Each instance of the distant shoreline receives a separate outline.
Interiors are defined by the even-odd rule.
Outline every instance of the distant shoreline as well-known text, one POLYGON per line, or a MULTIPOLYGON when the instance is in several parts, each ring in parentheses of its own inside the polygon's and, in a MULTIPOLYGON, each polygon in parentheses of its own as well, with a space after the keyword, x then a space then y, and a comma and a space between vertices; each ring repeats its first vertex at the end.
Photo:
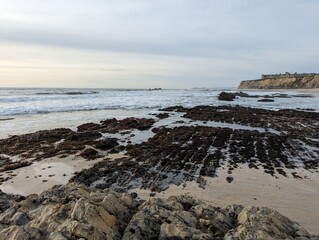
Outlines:
POLYGON ((237 88, 238 91, 253 91, 270 92, 277 92, 275 91, 282 92, 295 92, 308 93, 319 94, 319 88, 305 89, 245 89, 237 88))

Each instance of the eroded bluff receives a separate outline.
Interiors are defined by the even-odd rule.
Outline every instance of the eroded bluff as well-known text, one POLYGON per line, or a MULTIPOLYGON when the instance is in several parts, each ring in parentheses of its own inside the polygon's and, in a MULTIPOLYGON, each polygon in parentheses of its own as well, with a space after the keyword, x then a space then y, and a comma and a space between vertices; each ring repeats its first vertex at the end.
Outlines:
POLYGON ((26 240, 49 239, 53 240, 80 239, 319 239, 318 237, 312 236, 297 223, 269 208, 247 207, 233 205, 222 208, 214 207, 185 195, 163 199, 150 199, 145 202, 138 201, 128 194, 90 188, 81 185, 69 184, 65 186, 56 186, 38 195, 31 195, 25 198, 17 195, 8 195, 0 192, 0 202, 5 204, 0 207, 0 240, 21 239, 26 240))
POLYGON ((241 81, 239 87, 237 88, 242 89, 306 89, 319 88, 319 74, 314 74, 316 75, 302 76, 288 76, 274 77, 270 77, 262 79, 254 80, 241 81))

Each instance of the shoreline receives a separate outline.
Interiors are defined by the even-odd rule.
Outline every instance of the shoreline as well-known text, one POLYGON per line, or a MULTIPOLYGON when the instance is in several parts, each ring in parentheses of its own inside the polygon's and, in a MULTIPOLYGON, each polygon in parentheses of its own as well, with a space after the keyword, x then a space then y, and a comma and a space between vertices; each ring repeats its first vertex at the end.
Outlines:
MULTIPOLYGON (((273 103, 259 103, 256 98, 237 98, 236 101, 230 102, 218 101, 218 95, 219 91, 209 91, 192 90, 188 91, 178 91, 154 93, 150 95, 132 95, 134 98, 132 105, 127 103, 122 106, 123 101, 131 102, 130 95, 126 96, 120 101, 119 98, 113 99, 112 95, 109 99, 115 102, 109 106, 115 109, 102 110, 62 111, 44 113, 48 107, 53 107, 53 110, 60 109, 55 106, 57 100, 43 99, 38 99, 40 95, 31 95, 37 102, 39 106, 32 108, 33 102, 21 102, 19 97, 11 102, 4 96, 0 101, 0 107, 2 107, 0 122, 0 139, 8 136, 34 132, 35 131, 62 127, 72 129, 76 126, 88 122, 98 122, 101 120, 114 117, 120 119, 130 117, 147 117, 161 107, 166 107, 176 105, 181 105, 185 107, 192 107, 200 105, 209 105, 213 106, 230 105, 240 105, 250 107, 259 108, 276 109, 276 110, 288 108, 294 109, 299 108, 311 108, 319 113, 319 108, 316 102, 319 98, 319 90, 300 90, 300 93, 305 93, 312 94, 315 98, 308 98, 294 97, 299 91, 292 90, 291 98, 276 98, 273 103), (22 113, 29 112, 29 114, 21 115, 10 115, 10 112, 18 112, 22 113), (151 104, 144 103, 143 97, 152 100, 151 104), (41 101, 46 101, 43 105, 41 101), (27 111, 30 106, 31 111, 27 111)), ((71 99, 75 96, 71 96, 68 100, 68 106, 71 110, 74 103, 76 105, 78 100, 80 105, 77 109, 81 110, 80 106, 85 105, 89 104, 91 95, 87 98, 85 96, 81 99, 71 99)), ((109 97, 98 94, 92 105, 105 102, 109 97)), ((247 89, 246 91, 250 93, 255 91, 267 93, 280 91, 282 90, 266 90, 256 89, 258 90, 247 89)), ((223 91, 240 91, 240 89, 226 89, 223 91)), ((59 96, 59 102, 65 101, 59 96)), ((27 94, 26 101, 31 97, 27 94)), ((284 89, 282 91, 289 92, 290 90, 284 89)))
POLYGON ((238 106, 199 106, 192 108, 186 108, 179 106, 172 106, 153 113, 146 118, 107 119, 100 122, 88 123, 69 129, 60 129, 46 130, 1 140, 2 148, 0 157, 7 165, 0 165, 0 178, 11 178, 0 185, 0 189, 5 192, 26 195, 34 193, 38 194, 56 184, 67 184, 71 177, 73 182, 103 189, 108 189, 120 192, 137 193, 138 199, 145 200, 155 197, 165 198, 176 195, 185 194, 195 197, 209 204, 224 207, 229 204, 238 204, 270 207, 298 222, 313 234, 319 234, 316 228, 319 221, 319 206, 316 200, 319 196, 318 158, 319 144, 317 113, 301 111, 293 113, 289 110, 277 111, 249 108, 238 106), (14 168, 18 162, 28 162, 33 164, 14 168), (5 166, 14 166, 13 170, 1 170, 5 166))
POLYGON ((269 92, 293 92, 308 93, 312 93, 318 95, 319 93, 319 88, 305 89, 251 89, 237 88, 237 91, 252 91, 269 92))
MULTIPOLYGON (((262 170, 250 169, 247 165, 243 165, 233 171, 234 182, 228 183, 226 179, 228 175, 226 169, 222 169, 217 172, 218 177, 214 178, 205 178, 207 182, 205 189, 199 188, 197 182, 189 182, 184 186, 171 185, 168 189, 155 195, 154 197, 165 198, 172 196, 177 196, 181 194, 185 194, 194 197, 211 205, 221 207, 225 207, 232 204, 237 204, 245 206, 251 206, 268 207, 277 211, 302 225, 306 229, 313 234, 319 234, 318 226, 319 220, 319 202, 315 200, 319 198, 319 170, 312 172, 302 170, 296 171, 300 176, 306 176, 306 179, 295 179, 291 176, 288 178, 284 177, 274 178, 266 174, 262 170)), ((137 190, 135 189, 130 192, 136 192, 143 199, 147 200, 152 192, 148 190, 137 190)))

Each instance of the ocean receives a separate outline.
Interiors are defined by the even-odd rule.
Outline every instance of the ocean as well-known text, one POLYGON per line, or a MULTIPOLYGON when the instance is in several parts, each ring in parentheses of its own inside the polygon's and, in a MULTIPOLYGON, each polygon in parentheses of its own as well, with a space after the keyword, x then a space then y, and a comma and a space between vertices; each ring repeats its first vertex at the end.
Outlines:
MULTIPOLYGON (((311 109, 319 112, 319 95, 315 94, 303 93, 291 91, 284 91, 290 98, 275 98, 275 102, 257 102, 257 98, 239 98, 232 102, 219 101, 217 97, 221 91, 238 91, 232 88, 224 89, 210 89, 206 88, 161 90, 137 89, 54 89, 43 88, 27 89, 7 88, 5 89, 0 89, 0 138, 6 137, 10 135, 32 132, 36 130, 60 127, 65 127, 74 128, 79 124, 87 122, 97 122, 103 119, 115 117, 121 119, 127 117, 146 117, 162 108, 175 105, 181 105, 185 107, 192 107, 198 105, 241 105, 251 107, 258 107, 276 110, 288 108, 291 109, 311 109)), ((273 95, 283 93, 279 91, 243 91, 253 95, 273 95)))

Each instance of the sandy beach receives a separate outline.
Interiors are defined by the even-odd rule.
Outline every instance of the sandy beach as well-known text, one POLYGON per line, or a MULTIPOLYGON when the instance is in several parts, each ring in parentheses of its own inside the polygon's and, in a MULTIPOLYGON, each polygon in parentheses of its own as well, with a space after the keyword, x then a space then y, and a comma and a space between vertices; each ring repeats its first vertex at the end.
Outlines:
POLYGON ((319 0, 219 1, 129 1, 78 1, 0 0, 0 236, 0 240, 239 240, 319 240, 319 30, 319 0))
MULTIPOLYGON (((152 197, 166 198, 170 196, 176 196, 185 194, 196 198, 214 206, 225 207, 232 204, 237 204, 245 206, 253 206, 268 207, 276 210, 305 227, 311 234, 319 234, 318 226, 319 218, 319 204, 317 200, 319 197, 319 171, 297 170, 297 174, 303 179, 296 179, 289 173, 288 177, 279 176, 275 178, 259 169, 251 169, 246 165, 241 165, 233 171, 232 175, 235 179, 230 183, 225 179, 229 175, 226 168, 220 169, 217 173, 218 177, 214 178, 204 177, 207 182, 204 189, 199 187, 195 181, 186 183, 179 186, 174 185, 170 185, 167 190, 154 194, 151 190, 135 189, 130 190, 131 193, 137 193, 140 199, 146 200, 152 197)), ((92 167, 96 163, 103 159, 97 159, 92 161, 88 161, 79 156, 69 156, 62 160, 57 157, 37 162, 27 167, 14 171, 14 177, 0 186, 0 190, 10 193, 19 194, 26 196, 30 194, 39 194, 45 190, 55 185, 66 184, 75 172, 92 167)), ((125 156, 120 154, 108 154, 107 158, 116 159, 125 156)), ((13 173, 3 173, 2 176, 9 175, 13 173)))
MULTIPOLYGON (((319 234, 318 224, 319 220, 319 204, 317 200, 319 197, 319 170, 313 171, 298 170, 298 174, 305 179, 295 179, 291 174, 288 178, 284 177, 274 178, 260 170, 251 169, 246 165, 242 165, 233 171, 234 182, 228 183, 226 179, 228 175, 226 169, 221 169, 218 173, 218 178, 205 178, 207 182, 205 189, 199 188, 197 182, 190 182, 183 186, 178 186, 172 185, 166 190, 155 195, 155 197, 165 198, 174 195, 186 194, 206 202, 214 206, 224 207, 228 205, 235 204, 246 206, 262 206, 274 209, 293 220, 298 222, 313 234, 319 234)), ((141 198, 148 199, 151 191, 147 190, 131 190, 137 192, 141 198)))
MULTIPOLYGON (((70 155, 62 159, 58 157, 55 157, 36 162, 29 166, 12 171, 8 171, 0 174, 0 176, 5 178, 9 176, 13 176, 9 181, 5 182, 0 186, 0 190, 8 193, 19 194, 25 196, 32 194, 39 194, 45 190, 55 185, 63 184, 67 184, 70 179, 74 174, 75 172, 92 167, 96 163, 102 160, 102 158, 97 158, 97 159, 88 161, 82 157, 74 155, 70 155), (27 187, 25 186, 27 181, 27 187)), ((123 154, 109 154, 105 156, 111 159, 115 159, 120 158, 124 156, 123 154)))

